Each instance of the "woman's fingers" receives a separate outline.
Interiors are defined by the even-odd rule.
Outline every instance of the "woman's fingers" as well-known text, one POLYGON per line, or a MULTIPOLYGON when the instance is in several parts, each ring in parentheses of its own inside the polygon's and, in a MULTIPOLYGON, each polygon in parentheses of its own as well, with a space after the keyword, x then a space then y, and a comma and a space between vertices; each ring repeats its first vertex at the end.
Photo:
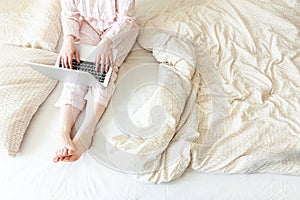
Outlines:
POLYGON ((106 56, 106 61, 105 72, 107 73, 111 64, 110 63, 110 56, 108 56, 107 58, 106 56))
POLYGON ((107 61, 108 60, 107 57, 107 55, 104 60, 103 68, 103 72, 106 72, 107 66, 108 66, 107 61))
POLYGON ((105 64, 106 60, 105 62, 106 58, 104 56, 102 57, 101 58, 100 64, 101 70, 100 72, 103 73, 105 69, 105 64))
POLYGON ((68 68, 68 60, 66 56, 64 56, 62 61, 63 65, 64 68, 68 68))
POLYGON ((95 63, 95 71, 98 72, 101 58, 97 57, 95 63))
POLYGON ((114 67, 114 63, 112 58, 112 54, 109 59, 111 60, 109 60, 110 62, 110 67, 114 67))
POLYGON ((112 58, 112 53, 110 49, 106 50, 107 49, 102 49, 99 47, 100 48, 97 54, 98 56, 95 61, 95 71, 100 71, 100 73, 107 72, 108 72, 109 68, 109 67, 113 65, 112 58))
POLYGON ((77 51, 75 51, 75 58, 78 63, 80 63, 80 59, 79 55, 77 51))
POLYGON ((107 54, 109 55, 106 55, 104 61, 103 72, 106 71, 104 72, 108 72, 110 65, 111 67, 111 63, 112 57, 111 59, 111 54, 107 54))
MULTIPOLYGON (((69 69, 73 69, 73 55, 69 55, 71 54, 67 55, 60 56, 58 65, 58 67, 60 62, 62 66, 63 67, 69 69)), ((76 61, 80 62, 80 59, 78 54, 76 55, 75 53, 75 57, 76 61)))
POLYGON ((60 56, 62 55, 59 55, 55 63, 55 67, 59 67, 61 62, 62 57, 60 56))
POLYGON ((69 68, 73 69, 73 58, 75 58, 77 62, 80 62, 80 58, 75 44, 74 39, 73 37, 66 37, 64 40, 64 42, 62 48, 60 52, 59 59, 56 64, 57 65, 59 66, 60 65, 63 67, 68 69, 69 68))
POLYGON ((69 64, 68 68, 73 69, 72 58, 73 60, 73 55, 68 55, 68 66, 69 64))

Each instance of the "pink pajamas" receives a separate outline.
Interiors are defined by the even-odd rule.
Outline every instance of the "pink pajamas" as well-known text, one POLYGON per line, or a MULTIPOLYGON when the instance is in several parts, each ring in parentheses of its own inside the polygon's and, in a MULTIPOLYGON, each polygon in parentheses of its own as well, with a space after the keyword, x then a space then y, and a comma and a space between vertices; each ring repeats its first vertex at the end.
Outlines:
POLYGON ((115 62, 115 66, 111 78, 107 87, 105 88, 100 84, 95 88, 68 83, 64 83, 62 94, 55 105, 59 107, 68 104, 72 105, 78 109, 83 110, 86 104, 86 100, 93 99, 106 107, 115 89, 115 81, 117 77, 118 68, 123 62, 133 46, 138 35, 138 31, 135 20, 134 0, 107 0, 103 1, 97 0, 61 0, 62 8, 62 22, 65 36, 72 35, 76 37, 76 40, 83 44, 96 45, 100 42, 103 36, 107 37, 112 40, 112 48, 117 49, 117 56, 115 62))

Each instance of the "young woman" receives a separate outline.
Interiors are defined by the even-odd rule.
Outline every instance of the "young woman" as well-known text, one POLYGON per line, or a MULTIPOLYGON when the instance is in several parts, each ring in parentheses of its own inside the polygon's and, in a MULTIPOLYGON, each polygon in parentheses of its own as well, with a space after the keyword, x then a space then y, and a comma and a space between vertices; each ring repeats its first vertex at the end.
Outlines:
POLYGON ((95 65, 95 70, 107 71, 109 66, 113 67, 113 72, 108 86, 104 87, 100 84, 94 88, 68 83, 64 83, 63 90, 61 95, 56 104, 60 108, 59 131, 59 145, 54 158, 54 162, 64 161, 69 162, 75 161, 90 147, 95 128, 105 109, 114 91, 118 68, 122 63, 135 43, 138 31, 135 21, 135 0, 61 0, 62 10, 62 22, 64 33, 64 40, 63 45, 57 60, 57 64, 61 63, 64 68, 72 68, 72 59, 81 60, 75 46, 75 42, 97 46, 95 65), (83 123, 72 140, 70 136, 71 130, 78 116, 86 105, 86 114, 83 123), (112 59, 112 48, 117 49, 117 57, 114 63, 112 59))

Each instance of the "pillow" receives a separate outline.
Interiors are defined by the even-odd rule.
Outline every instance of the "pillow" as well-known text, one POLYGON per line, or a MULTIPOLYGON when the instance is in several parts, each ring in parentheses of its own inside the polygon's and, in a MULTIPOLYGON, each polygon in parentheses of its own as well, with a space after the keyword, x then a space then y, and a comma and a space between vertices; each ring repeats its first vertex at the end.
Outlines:
POLYGON ((60 18, 61 9, 59 0, 26 0, 22 1, 12 0, 2 0, 0 4, 0 43, 10 44, 20 46, 44 49, 50 51, 55 51, 59 39, 62 31, 61 25, 60 18))

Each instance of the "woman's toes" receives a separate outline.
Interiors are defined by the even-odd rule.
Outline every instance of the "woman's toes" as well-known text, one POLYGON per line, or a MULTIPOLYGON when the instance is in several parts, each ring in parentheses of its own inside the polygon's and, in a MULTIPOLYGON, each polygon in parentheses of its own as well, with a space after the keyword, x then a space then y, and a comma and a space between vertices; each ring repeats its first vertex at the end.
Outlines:
POLYGON ((66 157, 65 157, 63 161, 66 162, 75 162, 76 161, 81 157, 74 155, 66 157))
POLYGON ((59 163, 59 157, 56 156, 53 160, 53 162, 57 163, 58 161, 59 163))
POLYGON ((69 150, 68 148, 68 155, 70 156, 74 154, 74 150, 70 148, 69 150))
POLYGON ((57 150, 56 153, 56 157, 59 158, 60 156, 60 150, 57 150))
POLYGON ((64 149, 60 149, 59 152, 59 157, 63 157, 64 155, 64 149))
POLYGON ((69 157, 66 157, 62 160, 65 162, 70 162, 70 160, 71 156, 67 156, 69 157))
POLYGON ((68 148, 66 147, 64 147, 63 152, 63 156, 69 156, 68 152, 68 148))
POLYGON ((59 157, 63 156, 62 155, 62 151, 63 150, 59 149, 57 155, 59 157))

